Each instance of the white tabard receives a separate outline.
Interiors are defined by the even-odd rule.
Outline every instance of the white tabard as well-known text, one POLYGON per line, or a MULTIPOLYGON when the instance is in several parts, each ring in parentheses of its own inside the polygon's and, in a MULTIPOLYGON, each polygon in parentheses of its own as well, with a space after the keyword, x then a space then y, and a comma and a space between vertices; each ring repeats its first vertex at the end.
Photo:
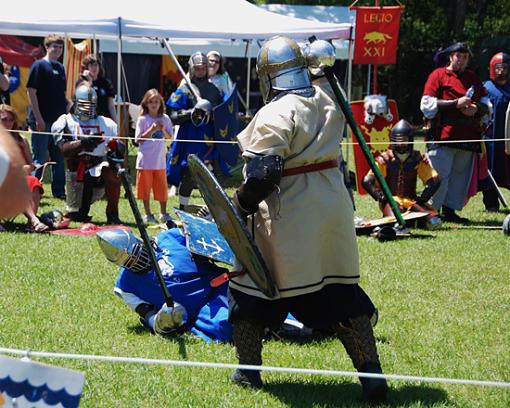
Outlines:
MULTIPOLYGON (((353 206, 339 169, 335 167, 323 170, 283 177, 279 186, 279 191, 275 191, 263 201, 254 217, 255 227, 255 240, 279 290, 281 298, 296 296, 317 291, 330 283, 357 284, 359 280, 359 258, 353 218, 353 206)), ((283 156, 286 169, 339 159, 340 143, 345 120, 330 97, 317 87, 315 95, 310 98, 288 94, 262 108, 238 137, 246 161, 260 154, 283 156)), ((266 298, 247 274, 231 279, 230 284, 232 288, 257 297, 266 298)))

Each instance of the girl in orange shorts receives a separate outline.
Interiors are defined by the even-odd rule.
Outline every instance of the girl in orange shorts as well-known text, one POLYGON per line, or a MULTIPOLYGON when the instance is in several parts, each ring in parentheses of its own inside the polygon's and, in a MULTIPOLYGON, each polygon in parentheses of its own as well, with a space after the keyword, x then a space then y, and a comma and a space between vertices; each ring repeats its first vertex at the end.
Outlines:
POLYGON ((150 209, 150 195, 152 190, 154 199, 160 203, 160 209, 159 222, 166 222, 172 219, 166 210, 168 194, 168 187, 166 177, 166 150, 165 139, 171 139, 173 135, 172 121, 164 112, 165 107, 163 98, 156 89, 151 89, 145 93, 141 103, 141 114, 138 119, 135 132, 135 140, 139 145, 136 163, 137 175, 137 198, 143 201, 145 213, 144 221, 148 223, 157 223, 156 219, 150 209))

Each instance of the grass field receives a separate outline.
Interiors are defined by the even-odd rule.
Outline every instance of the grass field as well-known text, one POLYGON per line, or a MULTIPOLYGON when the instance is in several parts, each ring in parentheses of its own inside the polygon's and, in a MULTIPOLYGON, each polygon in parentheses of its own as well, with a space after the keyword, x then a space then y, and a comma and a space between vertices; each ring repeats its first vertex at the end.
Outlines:
MULTIPOLYGON (((500 230, 456 229, 447 224, 444 230, 433 232, 414 230, 418 237, 383 243, 368 237, 358 237, 361 259, 362 285, 380 309, 380 320, 375 330, 382 364, 386 373, 421 376, 510 381, 510 294, 509 273, 510 237, 505 237, 500 230)), ((13 231, 0 234, 0 347, 5 347, 40 351, 228 363, 237 363, 232 346, 227 344, 207 344, 189 335, 179 340, 167 340, 151 335, 140 326, 137 318, 113 293, 113 285, 118 269, 107 261, 99 250, 95 237, 70 237, 23 233, 24 217, 20 215, 9 227, 13 231)), ((36 360, 82 371, 87 378, 82 400, 83 407, 357 407, 361 389, 356 379, 271 372, 262 374, 266 385, 262 391, 251 391, 230 384, 227 370, 40 358, 36 360)), ((388 405, 396 407, 510 407, 510 389, 435 383, 407 382, 392 380, 388 405)), ((263 356, 265 365, 352 371, 352 365, 338 340, 327 339, 302 342, 268 340, 264 346, 263 356)), ((505 214, 484 213, 480 197, 476 196, 461 214, 473 220, 475 225, 501 225, 505 214)), ((357 215, 364 218, 378 217, 376 205, 367 197, 356 196, 357 215)), ((42 202, 41 213, 55 208, 64 209, 64 202, 48 198, 48 193, 42 202)), ((98 224, 105 223, 104 203, 94 204, 91 213, 98 224)), ((122 198, 120 216, 135 229, 127 201, 122 198)), ((193 201, 200 202, 197 194, 193 201)))

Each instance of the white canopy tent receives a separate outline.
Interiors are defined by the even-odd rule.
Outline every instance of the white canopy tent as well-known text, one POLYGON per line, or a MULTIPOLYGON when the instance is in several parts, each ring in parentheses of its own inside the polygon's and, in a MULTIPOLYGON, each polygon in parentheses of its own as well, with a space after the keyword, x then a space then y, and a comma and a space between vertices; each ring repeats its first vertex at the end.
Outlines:
POLYGON ((299 40, 304 40, 313 35, 320 39, 348 39, 351 35, 351 24, 347 23, 335 24, 306 20, 269 12, 243 0, 194 0, 188 3, 175 0, 153 0, 145 8, 134 2, 124 2, 120 8, 117 2, 106 2, 102 0, 88 0, 86 6, 77 8, 66 0, 53 0, 47 4, 43 2, 28 6, 22 10, 14 7, 4 7, 0 16, 0 33, 18 35, 37 35, 44 36, 50 33, 57 33, 76 38, 88 37, 117 39, 118 45, 117 90, 121 89, 121 61, 122 37, 147 38, 166 38, 170 41, 184 39, 198 39, 241 40, 254 41, 263 40, 275 35, 283 35, 299 40))

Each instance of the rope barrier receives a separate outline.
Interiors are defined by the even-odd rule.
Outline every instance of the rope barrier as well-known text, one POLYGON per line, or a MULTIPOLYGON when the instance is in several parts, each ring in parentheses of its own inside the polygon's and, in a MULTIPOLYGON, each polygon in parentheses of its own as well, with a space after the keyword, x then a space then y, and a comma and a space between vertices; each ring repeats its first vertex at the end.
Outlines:
POLYGON ((70 359, 77 360, 100 361, 119 363, 155 364, 164 365, 209 368, 257 370, 290 373, 316 375, 348 377, 381 378, 404 381, 472 385, 503 388, 510 388, 510 382, 436 377, 417 376, 394 374, 382 374, 355 372, 349 371, 327 370, 299 368, 270 366, 243 365, 237 364, 171 360, 128 357, 60 353, 52 352, 40 352, 29 350, 23 350, 0 347, 0 353, 9 354, 20 355, 27 359, 34 357, 40 357, 70 359))
MULTIPOLYGON (((470 143, 483 142, 503 142, 510 141, 510 138, 500 138, 498 139, 472 139, 450 140, 437 140, 433 141, 415 140, 412 142, 400 142, 398 143, 404 145, 411 144, 422 144, 426 145, 433 144, 452 144, 470 142, 470 143)), ((155 140, 171 143, 179 142, 186 143, 196 143, 219 144, 237 144, 238 142, 234 140, 225 141, 196 139, 185 139, 187 140, 174 139, 142 138, 144 141, 155 140)), ((49 132, 33 132, 29 130, 8 130, 11 132, 26 133, 38 135, 49 135, 53 136, 53 133, 49 132)), ((386 141, 375 141, 367 142, 367 144, 375 146, 380 145, 387 145, 391 144, 389 139, 386 141)), ((115 136, 115 139, 124 140, 130 140, 134 141, 134 137, 119 136, 115 136)), ((359 143, 352 141, 351 142, 344 140, 340 143, 343 145, 359 145, 359 143)), ((104 138, 101 135, 85 135, 88 137, 104 138)), ((73 134, 61 133, 62 136, 76 137, 73 134)))

